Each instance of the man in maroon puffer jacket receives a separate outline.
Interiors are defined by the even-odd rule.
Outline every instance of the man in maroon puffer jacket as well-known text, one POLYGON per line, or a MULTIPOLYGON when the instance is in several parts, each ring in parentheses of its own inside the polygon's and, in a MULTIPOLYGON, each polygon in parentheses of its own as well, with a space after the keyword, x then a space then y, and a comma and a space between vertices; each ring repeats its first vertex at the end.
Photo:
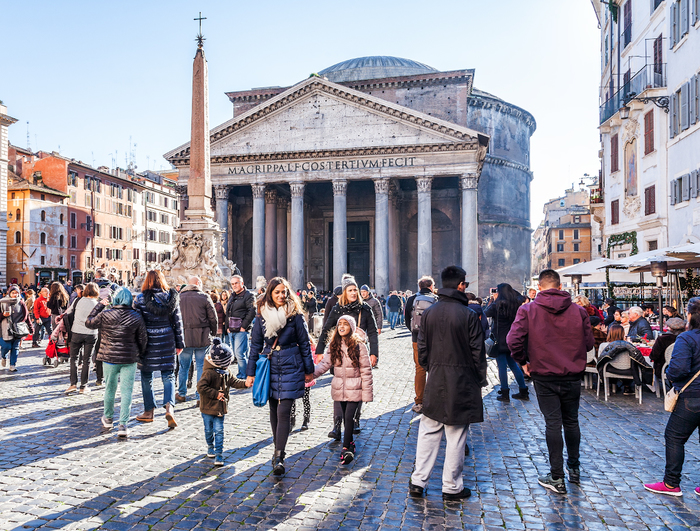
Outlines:
POLYGON ((523 368, 524 373, 533 379, 539 405, 546 422, 546 440, 549 453, 551 473, 537 479, 541 485, 560 494, 567 493, 564 481, 562 426, 564 430, 568 457, 567 464, 570 483, 580 483, 579 461, 580 433, 578 414, 581 389, 581 380, 585 371, 587 352, 594 347, 594 339, 588 314, 585 309, 573 303, 569 293, 561 290, 561 281, 558 273, 550 269, 541 272, 539 276, 540 291, 535 300, 519 308, 514 322, 507 337, 507 343, 512 356, 523 368))

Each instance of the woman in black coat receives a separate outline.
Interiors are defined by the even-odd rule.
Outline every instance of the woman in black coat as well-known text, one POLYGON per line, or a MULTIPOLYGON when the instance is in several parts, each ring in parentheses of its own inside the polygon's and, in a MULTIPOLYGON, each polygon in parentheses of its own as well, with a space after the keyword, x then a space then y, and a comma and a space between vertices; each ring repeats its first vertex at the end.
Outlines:
MULTIPOLYGON (((363 331, 369 343, 370 358, 373 368, 378 362, 378 336, 377 327, 372 308, 366 303, 362 301, 357 283, 352 275, 344 274, 341 281, 341 287, 342 291, 338 298, 338 302, 331 309, 322 329, 315 352, 321 353, 325 351, 326 343, 330 338, 330 332, 336 327, 338 319, 345 315, 353 316, 357 324, 357 331, 361 336, 363 331)), ((329 432, 328 437, 339 441, 341 436, 341 430, 343 419, 343 413, 339 402, 334 402, 334 418, 333 429, 329 432)), ((358 433, 361 429, 360 425, 361 405, 356 409, 354 433, 358 433)))
POLYGON ((292 405, 295 399, 301 398, 304 394, 306 376, 313 378, 314 366, 310 348, 309 336, 300 301, 286 280, 280 277, 271 278, 264 295, 258 301, 258 311, 252 333, 250 358, 247 367, 247 376, 246 385, 250 387, 254 383, 257 360, 262 353, 270 358, 270 419, 275 448, 272 463, 274 475, 281 475, 285 473, 284 462, 286 445, 290 430, 292 405))
POLYGON ((1 299, 0 302, 2 313, 0 317, 0 351, 2 359, 2 367, 6 367, 8 354, 9 354, 9 371, 16 372, 16 366, 20 344, 23 336, 18 333, 18 325, 25 322, 29 333, 33 333, 33 323, 27 308, 20 294, 20 288, 14 284, 8 287, 7 296, 1 299))
POLYGON ((151 270, 147 274, 142 286, 142 293, 135 299, 134 308, 142 315, 148 334, 148 348, 139 362, 138 367, 141 373, 141 383, 144 402, 144 412, 135 418, 141 422, 153 422, 156 400, 152 385, 153 372, 160 371, 163 384, 163 406, 166 411, 166 419, 170 428, 177 426, 173 410, 175 402, 175 369, 176 357, 184 347, 183 323, 179 303, 179 295, 176 290, 170 289, 162 272, 157 270, 151 270))
POLYGON ((107 299, 101 300, 91 312, 85 322, 85 326, 90 329, 98 329, 100 334, 100 344, 96 359, 103 362, 105 380, 104 413, 101 421, 104 428, 110 430, 113 426, 114 404, 117 385, 120 380, 121 400, 118 437, 128 437, 127 424, 129 420, 137 360, 145 351, 148 339, 145 324, 140 314, 132 308, 133 298, 128 288, 121 288, 112 296, 112 306, 105 310, 110 303, 107 299))
POLYGON ((497 291, 494 295, 494 301, 488 306, 484 312, 486 316, 492 318, 491 333, 496 337, 497 343, 494 347, 499 371, 500 387, 497 400, 505 402, 510 402, 507 368, 510 368, 519 387, 519 392, 512 397, 518 399, 529 400, 529 390, 525 382, 522 370, 519 365, 512 357, 507 345, 506 338, 514 321, 518 309, 526 300, 507 283, 497 285, 497 291))

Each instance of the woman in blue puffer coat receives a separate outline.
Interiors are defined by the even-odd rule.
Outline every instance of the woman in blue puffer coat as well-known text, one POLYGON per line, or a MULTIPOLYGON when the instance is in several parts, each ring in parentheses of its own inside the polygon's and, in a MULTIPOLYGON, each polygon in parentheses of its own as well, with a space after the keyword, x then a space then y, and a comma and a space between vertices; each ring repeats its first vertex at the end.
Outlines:
POLYGON ((272 464, 274 475, 282 475, 285 471, 284 467, 285 449, 290 430, 292 403, 304 395, 306 377, 313 378, 314 366, 311 354, 308 330, 300 301, 285 278, 276 277, 269 281, 265 295, 258 300, 258 312, 252 332, 250 357, 247 367, 247 386, 251 387, 255 378, 256 363, 261 353, 268 354, 270 361, 270 396, 269 401, 271 426, 275 448, 272 464))
POLYGON ((153 270, 148 272, 142 286, 142 292, 134 302, 134 307, 142 316, 146 326, 148 335, 147 351, 138 359, 138 368, 141 373, 141 383, 144 402, 144 412, 135 418, 141 422, 153 422, 156 400, 152 386, 153 372, 160 371, 163 384, 163 403, 169 428, 177 427, 173 409, 175 401, 175 359, 184 347, 183 323, 179 303, 179 295, 176 290, 170 289, 162 271, 153 270))

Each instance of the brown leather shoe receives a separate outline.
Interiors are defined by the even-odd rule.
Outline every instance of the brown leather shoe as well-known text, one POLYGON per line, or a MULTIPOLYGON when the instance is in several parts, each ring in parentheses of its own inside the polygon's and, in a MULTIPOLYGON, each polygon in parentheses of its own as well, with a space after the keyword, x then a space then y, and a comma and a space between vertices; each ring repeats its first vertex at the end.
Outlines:
POLYGON ((176 402, 184 403, 186 400, 186 398, 181 396, 177 393, 176 392, 175 397, 176 402))
POLYGON ((145 411, 136 417, 136 420, 140 422, 153 422, 154 418, 154 412, 155 411, 151 410, 149 411, 145 411))

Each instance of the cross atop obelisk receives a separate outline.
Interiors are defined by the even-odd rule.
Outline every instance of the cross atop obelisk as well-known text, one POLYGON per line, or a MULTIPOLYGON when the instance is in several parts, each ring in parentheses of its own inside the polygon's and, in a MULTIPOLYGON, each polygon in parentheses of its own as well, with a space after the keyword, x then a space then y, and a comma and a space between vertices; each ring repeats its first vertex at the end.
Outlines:
POLYGON ((201 21, 207 19, 201 15, 193 20, 199 20, 200 32, 197 37, 198 47, 194 60, 193 73, 192 110, 190 156, 190 170, 188 178, 188 187, 189 205, 185 215, 192 220, 213 220, 213 213, 211 207, 211 198, 212 188, 210 168, 210 148, 208 102, 208 71, 203 49, 204 38, 201 32, 201 21))

